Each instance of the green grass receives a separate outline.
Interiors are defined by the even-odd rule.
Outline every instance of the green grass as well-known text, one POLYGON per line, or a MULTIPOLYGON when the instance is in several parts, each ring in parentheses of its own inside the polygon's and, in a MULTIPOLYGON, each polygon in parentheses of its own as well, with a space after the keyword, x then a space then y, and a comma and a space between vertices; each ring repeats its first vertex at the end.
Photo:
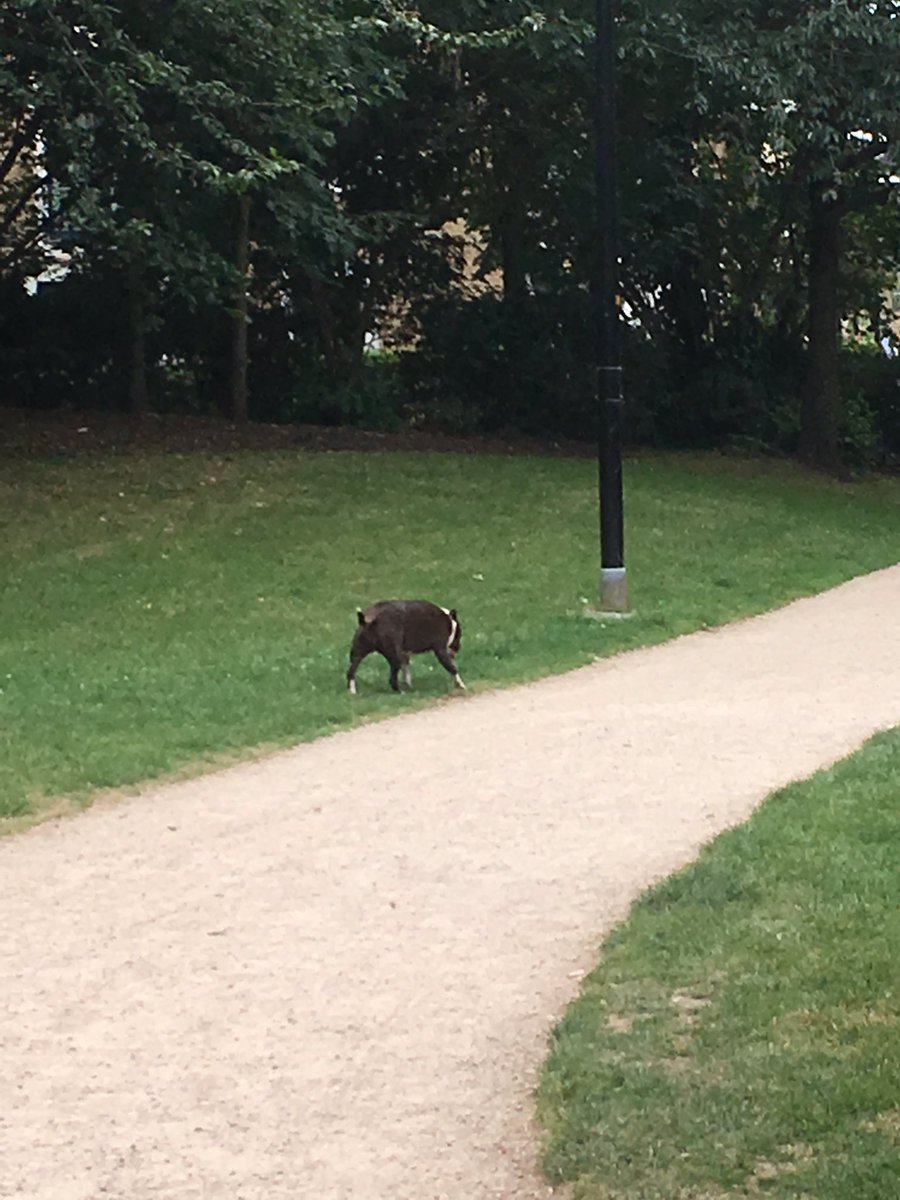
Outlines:
POLYGON ((631 462, 626 471, 629 578, 637 614, 631 621, 603 624, 582 618, 583 599, 595 599, 597 566, 595 468, 589 461, 456 455, 243 453, 28 461, 0 466, 0 819, 17 826, 55 807, 53 797, 76 797, 250 753, 254 747, 286 744, 446 697, 449 681, 440 667, 418 660, 413 696, 393 696, 380 658, 364 663, 355 702, 344 691, 343 676, 356 605, 390 595, 423 595, 460 609, 464 630, 461 672, 476 689, 549 674, 619 650, 763 610, 888 563, 896 557, 900 480, 841 485, 777 466, 706 457, 660 457, 631 462))
POLYGON ((900 1195, 900 771, 899 730, 875 738, 855 757, 770 797, 748 824, 722 835, 690 866, 648 892, 603 946, 602 961, 557 1029, 538 1097, 547 1136, 545 1166, 551 1180, 573 1180, 572 1200, 726 1200, 764 1196, 776 1200, 881 1200, 900 1195))

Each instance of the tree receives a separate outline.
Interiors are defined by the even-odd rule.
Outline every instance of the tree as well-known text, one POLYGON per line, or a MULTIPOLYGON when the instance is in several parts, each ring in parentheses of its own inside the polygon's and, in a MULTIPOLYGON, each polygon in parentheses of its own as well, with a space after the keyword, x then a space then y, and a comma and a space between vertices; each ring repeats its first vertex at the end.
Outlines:
MULTIPOLYGON (((249 196, 268 209, 288 237, 300 222, 328 229, 335 223, 335 199, 329 181, 320 174, 322 154, 337 125, 356 109, 364 95, 378 96, 376 31, 340 6, 301 0, 225 0, 213 7, 198 0, 182 0, 175 6, 119 6, 105 1, 25 0, 0 12, 6 66, 0 86, 0 130, 7 138, 0 162, 0 272, 37 273, 65 237, 72 270, 92 270, 104 261, 126 281, 131 328, 131 396, 140 405, 147 389, 141 377, 141 345, 154 322, 153 295, 178 295, 188 303, 214 293, 231 309, 236 281, 248 278, 247 244, 234 255, 234 236, 221 236, 237 212, 249 242, 249 196)), ((247 316, 243 311, 234 331, 238 339, 247 316)))
MULTIPOLYGON (((120 6, 106 0, 18 0, 0 10, 5 69, 0 79, 0 279, 33 276, 55 256, 70 272, 59 293, 107 295, 118 322, 103 338, 118 353, 118 372, 104 363, 93 375, 128 380, 132 407, 141 408, 164 377, 193 388, 186 402, 238 415, 307 413, 339 420, 364 410, 365 336, 375 329, 396 330, 403 345, 423 339, 412 366, 417 396, 456 395, 460 421, 587 434, 591 415, 588 290, 594 256, 591 2, 566 0, 545 9, 523 0, 422 0, 414 7, 390 0, 181 0, 172 6, 120 6), (478 296, 472 269, 502 286, 478 296)), ((623 248, 621 285, 633 371, 628 385, 646 437, 709 443, 740 434, 791 444, 787 400, 803 367, 802 452, 811 461, 834 466, 842 439, 837 358, 838 318, 875 308, 883 278, 900 260, 895 174, 898 0, 783 0, 735 5, 724 0, 622 0, 620 15, 620 160, 623 248)))
MULTIPOLYGON (((895 0, 786 0, 737 6, 700 1, 690 6, 679 40, 718 88, 720 104, 710 114, 728 152, 753 165, 753 185, 776 194, 774 240, 777 245, 792 225, 805 239, 806 317, 806 365, 800 417, 800 453, 811 464, 831 470, 839 468, 841 405, 838 358, 840 324, 850 299, 843 290, 846 237, 854 214, 862 215, 881 205, 897 205, 900 191, 892 167, 900 134, 900 108, 895 101, 900 85, 900 4, 895 0)), ((876 266, 883 273, 898 269, 897 244, 876 266)))

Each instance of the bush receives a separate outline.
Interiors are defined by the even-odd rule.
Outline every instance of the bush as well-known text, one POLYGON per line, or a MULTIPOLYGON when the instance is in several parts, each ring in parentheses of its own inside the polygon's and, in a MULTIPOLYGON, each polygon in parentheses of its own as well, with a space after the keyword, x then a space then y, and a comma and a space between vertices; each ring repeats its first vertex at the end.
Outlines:
POLYGON ((102 407, 114 407, 123 382, 120 346, 125 342, 123 307, 107 281, 96 275, 85 277, 74 274, 61 283, 42 284, 35 295, 29 295, 19 281, 5 280, 0 299, 0 365, 4 381, 4 402, 39 409, 52 409, 73 400, 102 407))
MULTIPOLYGON (((596 428, 591 307, 587 293, 574 288, 564 293, 530 295, 514 305, 491 293, 474 299, 444 293, 418 312, 419 342, 415 350, 364 355, 361 362, 345 347, 345 359, 326 365, 315 321, 278 302, 256 305, 249 331, 250 416, 255 420, 339 425, 391 431, 413 424, 464 434, 514 433, 593 440, 596 428)), ((690 358, 675 338, 622 324, 626 438, 631 445, 796 452, 803 356, 762 325, 726 330, 690 358)), ((4 378, 3 402, 41 409, 69 403, 112 409, 124 407, 128 388, 126 350, 128 342, 121 278, 111 270, 84 277, 74 273, 29 297, 19 283, 7 282, 0 291, 0 365, 4 378)), ((159 299, 146 340, 150 401, 158 410, 207 414, 223 412, 228 391, 231 329, 227 315, 211 301, 191 306, 165 295, 159 299)), ((845 345, 840 356, 844 401, 841 430, 842 455, 850 467, 900 470, 900 358, 890 358, 874 343, 845 345)))
POLYGON ((486 433, 513 431, 541 436, 555 435, 589 439, 594 435, 594 408, 586 297, 575 293, 552 296, 532 295, 515 307, 490 294, 470 301, 452 297, 434 301, 421 315, 421 341, 417 351, 403 356, 403 376, 409 395, 411 421, 440 428, 449 432, 486 433))
POLYGON ((307 423, 342 426, 387 432, 397 431, 407 423, 407 396, 402 380, 399 356, 388 353, 365 354, 361 365, 346 380, 336 381, 326 372, 322 363, 306 364, 306 381, 296 386, 288 407, 287 419, 307 423))
POLYGON ((889 358, 877 345, 849 344, 842 351, 842 379, 845 406, 842 433, 843 450, 851 465, 862 465, 884 470, 900 470, 900 357, 889 358))
POLYGON ((707 347, 701 359, 686 360, 681 345, 663 335, 650 340, 639 327, 626 330, 623 355, 628 412, 627 427, 632 442, 661 447, 696 448, 739 447, 746 450, 794 450, 797 445, 799 376, 796 363, 785 359, 778 344, 763 331, 754 331, 752 347, 729 338, 707 347))

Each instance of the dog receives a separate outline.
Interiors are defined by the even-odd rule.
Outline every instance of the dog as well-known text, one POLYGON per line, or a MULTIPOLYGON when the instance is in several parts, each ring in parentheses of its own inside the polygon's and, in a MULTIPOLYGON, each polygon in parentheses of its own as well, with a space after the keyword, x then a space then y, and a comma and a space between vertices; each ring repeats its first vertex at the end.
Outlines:
POLYGON ((390 686, 396 692, 400 691, 398 676, 402 667, 406 686, 411 688, 410 656, 432 651, 443 667, 453 676, 456 688, 466 690, 454 660, 461 646, 461 625, 455 609, 445 609, 426 600, 388 600, 378 602, 363 610, 357 610, 358 626, 351 644, 347 684, 351 695, 357 695, 356 674, 361 661, 373 652, 380 653, 390 665, 390 686))

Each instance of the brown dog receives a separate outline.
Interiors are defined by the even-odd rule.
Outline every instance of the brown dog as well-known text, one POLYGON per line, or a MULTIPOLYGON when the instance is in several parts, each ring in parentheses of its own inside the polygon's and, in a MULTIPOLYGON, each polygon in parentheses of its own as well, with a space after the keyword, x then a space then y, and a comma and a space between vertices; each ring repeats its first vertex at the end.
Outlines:
POLYGON ((380 653, 390 664, 390 687, 399 692, 398 674, 402 666, 406 686, 411 688, 410 656, 431 651, 452 676, 458 688, 465 689, 454 659, 461 645, 461 626, 455 609, 447 610, 426 600, 389 600, 375 603, 364 611, 358 610, 359 626, 352 641, 347 681, 350 693, 355 695, 357 691, 355 678, 359 663, 372 652, 380 653))

